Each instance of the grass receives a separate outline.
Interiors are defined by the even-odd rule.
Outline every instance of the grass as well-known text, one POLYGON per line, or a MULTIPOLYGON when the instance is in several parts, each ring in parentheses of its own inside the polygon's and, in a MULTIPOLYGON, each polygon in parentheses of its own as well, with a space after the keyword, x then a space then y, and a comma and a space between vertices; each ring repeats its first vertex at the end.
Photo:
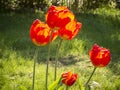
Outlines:
MULTIPOLYGON (((83 85, 86 82, 89 76, 92 71, 93 67, 89 59, 88 53, 93 44, 95 43, 99 44, 99 45, 110 49, 112 57, 112 59, 110 63, 107 67, 103 68, 98 68, 95 73, 90 83, 92 87, 94 83, 98 83, 99 87, 103 90, 119 90, 120 88, 120 70, 119 72, 120 66, 120 46, 119 48, 120 42, 120 11, 118 10, 107 8, 101 8, 88 13, 80 13, 76 14, 76 16, 77 20, 83 23, 83 25, 82 29, 75 39, 74 39, 70 41, 63 41, 59 56, 58 75, 59 77, 62 72, 71 70, 72 71, 79 74, 80 80, 81 78, 83 85)), ((23 14, 17 13, 12 12, 10 13, 0 13, 0 90, 13 90, 31 90, 32 82, 33 62, 33 58, 36 46, 32 44, 29 38, 29 31, 31 23, 37 18, 44 21, 44 14, 42 13, 21 13, 23 14)), ((37 65, 35 86, 35 90, 44 90, 45 78, 46 61, 47 49, 48 45, 43 47, 38 47, 36 48, 40 48, 39 55, 37 61, 37 65)), ((53 82, 54 58, 54 56, 59 39, 59 38, 52 43, 51 56, 49 75, 49 85, 53 82)), ((69 89, 71 90, 78 90, 78 86, 75 84, 74 86, 69 89)))

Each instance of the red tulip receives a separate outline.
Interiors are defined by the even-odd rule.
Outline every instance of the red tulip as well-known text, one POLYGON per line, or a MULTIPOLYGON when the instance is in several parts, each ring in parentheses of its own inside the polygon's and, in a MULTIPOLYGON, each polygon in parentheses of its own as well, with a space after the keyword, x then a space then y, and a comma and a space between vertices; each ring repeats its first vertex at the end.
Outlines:
POLYGON ((95 43, 93 47, 90 51, 89 54, 92 64, 96 67, 103 67, 107 65, 108 65, 108 62, 109 64, 111 57, 110 52, 111 51, 107 49, 99 46, 96 44, 95 43))
MULTIPOLYGON (((36 19, 31 26, 30 31, 30 37, 33 43, 37 45, 38 46, 43 46, 49 43, 51 30, 50 29, 47 24, 44 23, 37 19, 36 19)), ((55 40, 58 34, 58 31, 54 31, 52 34, 52 38, 51 41, 55 40)))
POLYGON ((61 28, 61 27, 65 27, 67 23, 68 24, 70 21, 74 20, 74 15, 67 7, 63 6, 51 6, 48 11, 46 15, 46 21, 49 27, 55 30, 57 30, 61 28))
POLYGON ((64 27, 62 27, 59 31, 58 29, 59 35, 62 39, 70 40, 74 38, 80 30, 82 26, 82 24, 78 22, 75 21, 77 20, 74 20, 70 22, 64 27))
POLYGON ((62 76, 62 83, 63 83, 68 86, 72 86, 75 82, 77 80, 78 76, 77 74, 72 74, 72 72, 65 72, 67 73, 63 73, 62 76))

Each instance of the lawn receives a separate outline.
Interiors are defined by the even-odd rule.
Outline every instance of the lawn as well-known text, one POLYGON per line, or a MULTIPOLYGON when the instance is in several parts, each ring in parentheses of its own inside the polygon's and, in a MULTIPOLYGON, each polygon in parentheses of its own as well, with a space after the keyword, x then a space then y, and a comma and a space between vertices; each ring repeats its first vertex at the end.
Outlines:
MULTIPOLYGON (((120 11, 118 10, 107 8, 101 8, 91 12, 83 13, 78 13, 77 12, 76 17, 78 21, 82 22, 83 26, 77 37, 70 41, 66 41, 64 40, 61 47, 59 55, 58 76, 59 77, 63 71, 72 71, 79 74, 79 77, 83 84, 85 84, 85 83, 89 77, 89 76, 93 69, 93 67, 91 63, 89 58, 88 53, 94 43, 100 44, 99 45, 110 49, 112 58, 110 64, 106 67, 102 68, 98 68, 93 76, 91 81, 90 83, 91 85, 95 83, 97 83, 97 87, 101 90, 120 90, 120 35, 120 11)), ((48 46, 38 47, 33 44, 32 43, 29 37, 29 32, 30 26, 35 19, 37 18, 44 21, 44 13, 42 12, 32 13, 34 12, 28 13, 29 12, 23 13, 17 13, 11 12, 9 13, 0 13, 0 90, 13 90, 31 90, 32 85, 33 59, 34 54, 35 50, 39 48, 39 54, 37 60, 36 73, 35 90, 44 90, 45 88, 45 78, 46 62, 47 50, 48 46)), ((59 43, 59 38, 56 39, 51 45, 50 65, 48 66, 50 67, 49 74, 49 86, 53 81, 54 61, 56 48, 58 43, 59 43)), ((78 86, 75 84, 68 90, 78 90, 78 86)))

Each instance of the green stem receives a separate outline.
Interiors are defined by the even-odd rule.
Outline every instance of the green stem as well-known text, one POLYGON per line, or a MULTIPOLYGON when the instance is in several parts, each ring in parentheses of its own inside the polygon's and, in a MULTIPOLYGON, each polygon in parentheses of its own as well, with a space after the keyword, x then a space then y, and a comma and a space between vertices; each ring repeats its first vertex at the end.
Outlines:
POLYGON ((49 65, 50 53, 50 46, 52 37, 53 29, 50 34, 50 37, 48 47, 48 54, 47 59, 46 72, 46 82, 45 87, 46 89, 44 90, 48 90, 48 73, 49 65))
POLYGON ((32 90, 34 90, 35 80, 35 76, 36 66, 36 62, 38 54, 39 49, 37 49, 36 48, 35 53, 33 60, 34 59, 33 72, 33 78, 32 82, 33 80, 32 85, 32 90))
POLYGON ((68 90, 68 86, 66 86, 66 90, 68 90))
POLYGON ((55 69, 54 78, 54 82, 56 80, 57 74, 57 68, 58 58, 59 52, 63 39, 61 39, 59 43, 56 51, 55 62, 55 69))
POLYGON ((93 75, 96 69, 96 68, 95 66, 88 80, 85 85, 87 86, 93 75))

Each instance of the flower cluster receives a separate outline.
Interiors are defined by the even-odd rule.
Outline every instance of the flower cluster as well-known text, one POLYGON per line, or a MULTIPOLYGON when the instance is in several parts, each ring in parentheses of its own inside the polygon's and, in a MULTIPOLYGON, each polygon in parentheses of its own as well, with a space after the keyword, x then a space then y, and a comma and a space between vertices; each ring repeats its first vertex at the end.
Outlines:
POLYGON ((48 11, 46 15, 46 24, 43 22, 37 19, 35 20, 31 26, 30 31, 30 37, 33 43, 37 45, 38 46, 43 46, 49 43, 50 37, 51 35, 51 41, 54 41, 58 35, 60 37, 63 39, 70 40, 74 38, 80 30, 82 26, 83 25, 79 22, 77 22, 74 15, 67 7, 63 6, 51 6, 48 11), (51 34, 52 31, 52 36, 51 34))
MULTIPOLYGON (((35 20, 32 24, 30 30, 30 36, 31 40, 35 45, 39 46, 43 46, 49 44, 53 41, 57 38, 58 35, 62 40, 70 40, 74 38, 78 33, 80 30, 82 26, 82 23, 81 23, 76 20, 74 15, 67 7, 63 6, 50 6, 50 7, 47 12, 45 16, 46 20, 46 23, 43 22, 38 19, 35 20)), ((92 48, 89 52, 89 56, 92 63, 94 67, 93 73, 91 75, 86 84, 88 84, 89 81, 94 72, 97 67, 103 67, 107 65, 110 61, 111 57, 110 52, 110 50, 99 46, 100 45, 94 44, 92 48)), ((78 78, 78 74, 73 74, 70 70, 69 72, 63 73, 61 76, 61 82, 67 86, 71 86, 76 82, 78 78)), ((46 90, 48 89, 47 85, 48 75, 47 76, 48 70, 48 64, 47 62, 46 84, 46 90)), ((56 60, 55 71, 55 81, 56 79, 56 70, 57 62, 56 60)), ((49 56, 48 59, 49 61, 49 56)), ((35 75, 34 73, 33 75, 35 75)), ((33 83, 34 84, 34 80, 33 83)), ((34 85, 32 86, 34 87, 34 85)), ((54 84, 53 86, 55 86, 54 84)), ((35 69, 35 66, 34 67, 35 69)))
MULTIPOLYGON (((94 44, 92 48, 89 52, 90 59, 92 63, 95 67, 95 68, 98 67, 103 67, 109 64, 111 57, 110 50, 99 46, 100 45, 94 44)), ((60 76, 62 77, 62 81, 65 85, 69 86, 73 85, 76 81, 78 77, 78 74, 72 74, 72 72, 66 72, 67 73, 64 73, 60 76)))
POLYGON ((81 28, 82 26, 82 24, 81 23, 76 21, 74 14, 67 8, 64 6, 61 7, 51 6, 48 11, 46 15, 46 19, 48 26, 54 30, 58 30, 59 34, 60 37, 64 39, 69 40, 73 39, 81 28))

